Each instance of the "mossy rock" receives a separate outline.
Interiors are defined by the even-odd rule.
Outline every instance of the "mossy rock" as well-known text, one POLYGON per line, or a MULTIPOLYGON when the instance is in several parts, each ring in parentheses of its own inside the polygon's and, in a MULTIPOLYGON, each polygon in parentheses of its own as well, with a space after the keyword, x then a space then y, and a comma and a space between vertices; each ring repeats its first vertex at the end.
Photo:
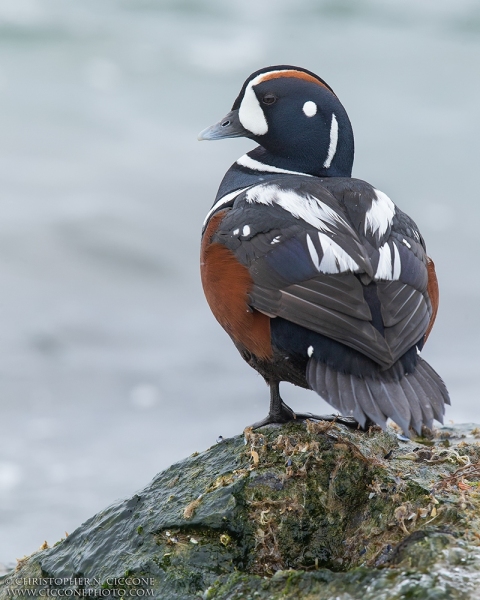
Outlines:
POLYGON ((367 433, 347 429, 342 425, 314 421, 267 428, 230 439, 174 465, 157 476, 143 491, 98 513, 65 539, 18 562, 16 572, 0 577, 0 599, 15 597, 14 588, 29 588, 33 597, 56 595, 147 596, 165 600, 288 599, 391 600, 407 598, 427 600, 480 598, 480 460, 479 430, 472 425, 440 429, 435 435, 400 443, 394 431, 383 432, 375 427, 367 433))

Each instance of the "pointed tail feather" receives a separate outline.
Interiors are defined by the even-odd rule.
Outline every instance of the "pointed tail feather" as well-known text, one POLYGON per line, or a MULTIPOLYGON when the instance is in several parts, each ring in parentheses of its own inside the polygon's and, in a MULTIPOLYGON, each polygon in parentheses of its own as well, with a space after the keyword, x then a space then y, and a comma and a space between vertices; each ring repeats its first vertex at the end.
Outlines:
POLYGON ((450 404, 448 392, 442 380, 429 364, 419 357, 415 372, 404 375, 394 382, 385 371, 385 379, 361 378, 339 372, 312 357, 308 362, 306 376, 310 387, 344 415, 353 417, 364 427, 367 417, 385 429, 388 417, 401 426, 407 436, 411 427, 420 435, 422 426, 432 427, 433 418, 443 423, 443 416, 445 412, 445 404, 450 404))

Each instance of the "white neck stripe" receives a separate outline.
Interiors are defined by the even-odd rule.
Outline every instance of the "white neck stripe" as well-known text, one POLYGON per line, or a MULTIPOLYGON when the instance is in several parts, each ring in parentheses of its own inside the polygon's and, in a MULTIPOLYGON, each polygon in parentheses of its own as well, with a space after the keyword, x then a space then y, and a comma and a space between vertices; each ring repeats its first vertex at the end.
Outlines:
POLYGON ((234 198, 253 186, 246 186, 248 187, 238 189, 234 191, 227 194, 219 199, 210 210, 207 214, 203 223, 204 228, 212 214, 218 210, 221 206, 227 204, 234 198))
POLYGON ((235 162, 239 165, 256 171, 265 172, 280 173, 297 175, 301 175, 305 176, 312 177, 312 175, 300 172, 288 170, 265 164, 253 159, 249 156, 246 153, 235 162))
POLYGON ((331 164, 336 152, 338 140, 338 123, 336 117, 334 113, 332 113, 332 118, 330 132, 330 142, 327 157, 323 165, 327 170, 331 165, 331 164))

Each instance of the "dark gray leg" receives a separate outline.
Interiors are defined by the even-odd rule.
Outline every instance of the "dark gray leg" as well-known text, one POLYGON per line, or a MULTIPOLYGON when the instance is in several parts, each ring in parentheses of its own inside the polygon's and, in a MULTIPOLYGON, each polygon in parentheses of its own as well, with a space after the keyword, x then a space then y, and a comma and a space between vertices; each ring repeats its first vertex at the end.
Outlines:
POLYGON ((279 387, 279 381, 269 382, 268 383, 270 390, 270 410, 268 416, 260 421, 255 423, 250 427, 256 429, 265 425, 277 423, 285 423, 296 419, 296 416, 292 409, 285 404, 280 396, 279 387))
MULTIPOLYGON (((289 422, 295 420, 305 420, 307 419, 325 421, 335 421, 353 428, 358 428, 359 424, 356 420, 350 417, 345 417, 338 415, 324 415, 320 416, 309 413, 296 413, 284 403, 280 395, 279 388, 279 381, 268 382, 270 390, 270 410, 268 416, 252 425, 252 429, 257 429, 269 424, 280 424, 289 422)), ((368 429, 369 425, 367 423, 365 429, 368 429)))

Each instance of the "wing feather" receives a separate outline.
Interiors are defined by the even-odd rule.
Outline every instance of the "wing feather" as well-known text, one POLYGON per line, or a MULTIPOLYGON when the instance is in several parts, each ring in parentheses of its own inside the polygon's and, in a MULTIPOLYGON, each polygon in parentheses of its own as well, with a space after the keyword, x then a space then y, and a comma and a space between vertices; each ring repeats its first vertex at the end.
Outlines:
MULTIPOLYGON (((427 294, 427 261, 422 239, 414 223, 398 209, 382 216, 388 226, 382 235, 366 235, 363 217, 372 208, 372 198, 378 202, 378 192, 364 182, 347 180, 342 190, 342 182, 325 182, 311 178, 289 176, 250 189, 238 196, 213 240, 225 244, 249 270, 254 285, 249 293, 251 306, 271 317, 278 316, 354 348, 384 368, 391 366, 411 347, 422 340, 431 317, 432 307, 427 294), (378 303, 374 306, 364 290, 373 281, 376 285, 378 303), (371 313, 379 307, 380 314, 377 318, 371 313), (355 198, 355 207, 349 203, 349 198, 355 198), (362 209, 362 198, 366 199, 362 209)), ((397 416, 404 422, 411 419, 406 412, 397 416)), ((388 390, 382 390, 383 398, 389 398, 388 390)), ((416 406, 413 421, 418 422, 416 406)))

